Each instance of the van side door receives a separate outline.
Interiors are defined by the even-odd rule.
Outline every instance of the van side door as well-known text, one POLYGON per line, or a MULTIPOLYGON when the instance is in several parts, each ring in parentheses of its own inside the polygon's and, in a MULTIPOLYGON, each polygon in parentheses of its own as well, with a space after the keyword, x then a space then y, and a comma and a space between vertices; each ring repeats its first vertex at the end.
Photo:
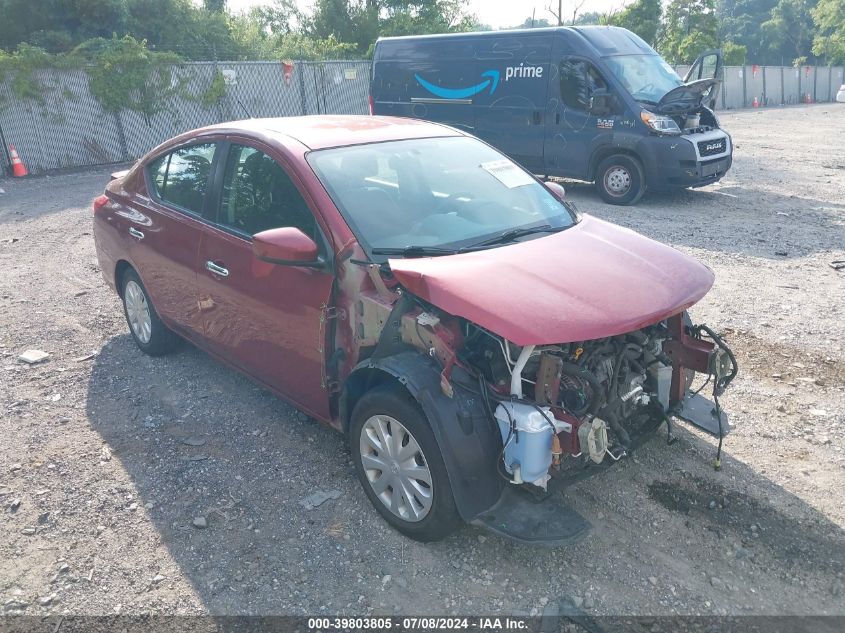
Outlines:
POLYGON ((721 82, 714 86, 710 91, 706 104, 711 110, 715 109, 723 75, 722 55, 721 50, 708 50, 701 54, 692 65, 684 78, 684 82, 687 83, 704 79, 717 79, 721 82))
POLYGON ((550 65, 552 40, 548 37, 517 35, 503 34, 496 38, 479 39, 477 54, 477 77, 491 79, 491 84, 473 99, 475 118, 475 135, 502 151, 527 169, 536 173, 544 173, 544 143, 547 118, 547 105, 551 71, 550 65))
POLYGON ((613 132, 622 111, 622 106, 605 77, 591 61, 578 56, 564 56, 559 62, 556 85, 550 86, 550 98, 557 98, 557 108, 552 119, 546 127, 545 153, 546 171, 550 174, 587 179, 590 159, 596 148, 612 142, 613 132))

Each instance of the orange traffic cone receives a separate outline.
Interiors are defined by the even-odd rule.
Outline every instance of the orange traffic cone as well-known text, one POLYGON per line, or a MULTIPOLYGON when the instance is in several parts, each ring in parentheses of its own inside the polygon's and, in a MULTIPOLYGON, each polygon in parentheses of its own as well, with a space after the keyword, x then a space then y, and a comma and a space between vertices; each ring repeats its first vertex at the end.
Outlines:
POLYGON ((757 97, 755 96, 753 99, 752 103, 752 107, 754 108, 758 108, 759 106, 759 102, 757 97))
POLYGON ((28 175, 28 172, 24 164, 20 158, 13 144, 9 144, 13 175, 15 177, 23 177, 28 175))

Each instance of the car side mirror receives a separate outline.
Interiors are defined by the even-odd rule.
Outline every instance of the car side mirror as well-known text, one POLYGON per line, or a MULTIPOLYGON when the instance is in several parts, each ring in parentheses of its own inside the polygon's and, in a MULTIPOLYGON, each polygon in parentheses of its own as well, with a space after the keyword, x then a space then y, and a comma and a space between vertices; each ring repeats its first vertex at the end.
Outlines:
POLYGON ((547 189, 556 198, 563 203, 565 199, 565 190, 563 186, 556 182, 552 181, 545 181, 544 184, 547 189))
POLYGON ((254 235, 252 248, 254 256, 261 260, 275 264, 298 265, 316 265, 321 263, 318 256, 318 246, 314 240, 295 227, 283 227, 264 231, 254 235))

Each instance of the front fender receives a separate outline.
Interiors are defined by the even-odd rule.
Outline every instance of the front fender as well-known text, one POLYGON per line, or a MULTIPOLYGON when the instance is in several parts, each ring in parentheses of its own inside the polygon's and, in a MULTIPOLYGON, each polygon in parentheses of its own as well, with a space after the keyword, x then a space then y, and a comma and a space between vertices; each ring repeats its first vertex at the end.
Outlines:
POLYGON ((448 398, 441 389, 441 369, 434 360, 415 351, 407 351, 387 357, 365 360, 356 367, 350 375, 351 380, 356 372, 377 370, 393 377, 406 388, 422 409, 432 428, 444 461, 458 512, 467 523, 497 502, 506 482, 497 472, 496 461, 502 446, 500 433, 494 421, 489 418, 479 393, 461 385, 471 385, 476 381, 458 366, 452 370, 454 397, 448 398))

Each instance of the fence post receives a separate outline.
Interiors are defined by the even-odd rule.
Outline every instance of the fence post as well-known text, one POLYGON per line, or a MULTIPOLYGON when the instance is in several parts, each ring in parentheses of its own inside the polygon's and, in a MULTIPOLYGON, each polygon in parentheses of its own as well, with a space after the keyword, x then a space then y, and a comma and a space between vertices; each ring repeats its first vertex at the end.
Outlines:
POLYGON ((827 102, 832 102, 833 100, 832 94, 833 86, 833 80, 832 65, 829 65, 828 68, 829 69, 828 88, 827 102))
POLYGON ((813 91, 813 97, 812 99, 814 103, 817 102, 817 89, 818 67, 817 63, 814 68, 813 91))
POLYGON ((742 67, 742 107, 745 108, 747 107, 747 68, 744 64, 742 67))
POLYGON ((0 171, 0 174, 6 173, 7 169, 10 176, 12 172, 12 164, 11 159, 6 141, 5 136, 3 132, 2 125, 0 125, 0 144, 2 144, 3 151, 3 155, 5 158, 5 163, 0 171))
POLYGON ((305 88, 305 81, 304 74, 306 66, 304 62, 300 59, 299 63, 301 70, 299 74, 299 79, 300 95, 302 115, 307 115, 307 108, 305 88))
POLYGON ((785 85, 784 72, 784 68, 782 64, 780 67, 780 73, 781 95, 781 105, 786 105, 785 85))
POLYGON ((114 111, 112 113, 116 126, 118 134, 118 137, 121 149, 123 162, 126 162, 130 160, 125 132, 123 124, 118 112, 114 111))
POLYGON ((762 82, 763 102, 760 106, 768 106, 767 88, 766 75, 766 67, 761 65, 760 70, 762 74, 762 82))

